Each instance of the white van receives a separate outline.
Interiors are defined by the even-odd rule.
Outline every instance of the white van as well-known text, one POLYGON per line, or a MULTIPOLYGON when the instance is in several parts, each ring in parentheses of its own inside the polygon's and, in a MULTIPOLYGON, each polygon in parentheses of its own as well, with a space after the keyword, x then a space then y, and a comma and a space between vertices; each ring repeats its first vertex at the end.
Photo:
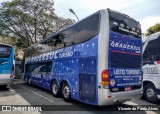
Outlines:
POLYGON ((156 33, 151 35, 144 39, 143 44, 143 73, 144 78, 143 76, 144 91, 143 95, 146 100, 153 103, 157 103, 160 98, 160 32, 158 32, 156 33))

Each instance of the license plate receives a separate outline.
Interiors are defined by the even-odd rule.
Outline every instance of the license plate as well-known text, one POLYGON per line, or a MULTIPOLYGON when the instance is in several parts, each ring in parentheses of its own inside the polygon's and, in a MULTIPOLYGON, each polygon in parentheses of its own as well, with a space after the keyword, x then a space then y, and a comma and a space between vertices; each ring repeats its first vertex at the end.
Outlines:
POLYGON ((131 87, 127 87, 126 86, 125 91, 130 91, 131 89, 131 87))

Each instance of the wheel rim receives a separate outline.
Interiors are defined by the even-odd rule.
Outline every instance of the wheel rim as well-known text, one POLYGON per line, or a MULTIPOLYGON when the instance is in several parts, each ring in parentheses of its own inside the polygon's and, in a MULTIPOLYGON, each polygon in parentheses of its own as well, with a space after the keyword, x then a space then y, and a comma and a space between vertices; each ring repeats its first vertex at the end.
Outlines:
POLYGON ((155 92, 152 88, 148 88, 146 91, 147 97, 150 98, 154 97, 155 96, 155 92))
POLYGON ((64 86, 63 90, 63 94, 65 98, 69 98, 70 96, 70 90, 69 86, 64 86))
POLYGON ((57 84, 53 84, 52 87, 53 94, 57 94, 58 90, 58 88, 57 84))

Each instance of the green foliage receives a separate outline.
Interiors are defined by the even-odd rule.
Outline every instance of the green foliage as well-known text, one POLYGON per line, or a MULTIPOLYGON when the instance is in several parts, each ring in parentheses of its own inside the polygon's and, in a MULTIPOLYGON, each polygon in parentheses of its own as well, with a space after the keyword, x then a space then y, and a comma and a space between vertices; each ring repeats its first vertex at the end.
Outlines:
POLYGON ((153 26, 148 29, 146 34, 144 35, 148 36, 152 34, 160 31, 160 23, 157 23, 157 24, 153 26))
POLYGON ((1 35, 0 39, 0 43, 2 43, 11 45, 15 46, 15 40, 17 39, 9 37, 8 37, 4 35, 1 35))
POLYGON ((15 44, 17 48, 22 48, 22 49, 26 47, 23 45, 23 40, 19 38, 16 38, 16 40, 15 44))
POLYGON ((59 17, 54 13, 54 9, 53 7, 54 3, 53 0, 12 0, 8 2, 3 2, 0 6, 0 36, 4 37, 5 36, 12 38, 16 38, 15 42, 14 42, 16 46, 22 48, 26 48, 36 43, 42 39, 46 38, 49 34, 52 34, 65 27, 73 23, 74 22, 70 19, 65 19, 61 17, 59 17))

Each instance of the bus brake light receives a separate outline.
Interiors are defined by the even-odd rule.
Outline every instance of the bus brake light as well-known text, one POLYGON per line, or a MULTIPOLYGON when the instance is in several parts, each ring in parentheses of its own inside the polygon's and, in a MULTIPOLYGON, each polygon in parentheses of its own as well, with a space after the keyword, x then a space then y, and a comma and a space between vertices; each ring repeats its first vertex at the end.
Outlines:
POLYGON ((103 71, 102 74, 102 84, 105 85, 109 85, 108 76, 109 78, 108 73, 108 69, 107 69, 103 71))

